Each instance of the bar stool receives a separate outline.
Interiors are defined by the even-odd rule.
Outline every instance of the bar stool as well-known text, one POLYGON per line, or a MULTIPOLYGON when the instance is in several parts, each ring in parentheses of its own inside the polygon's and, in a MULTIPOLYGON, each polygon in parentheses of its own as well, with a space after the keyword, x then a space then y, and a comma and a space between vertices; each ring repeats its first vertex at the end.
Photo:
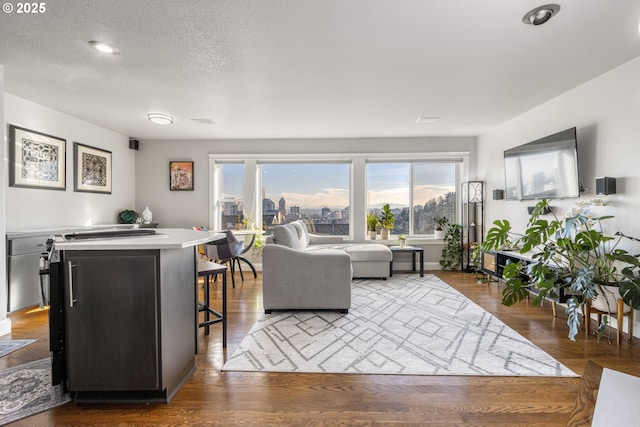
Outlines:
POLYGON ((204 312, 204 321, 198 324, 199 327, 204 327, 205 331, 205 336, 209 334, 210 325, 222 322, 223 336, 223 348, 226 348, 227 342, 227 328, 226 324, 227 310, 227 293, 226 289, 227 285, 226 276, 227 267, 210 261, 198 261, 198 277, 204 277, 204 302, 198 302, 198 312, 204 312), (222 314, 211 307, 210 306, 210 293, 209 289, 211 278, 218 275, 222 275, 222 314))

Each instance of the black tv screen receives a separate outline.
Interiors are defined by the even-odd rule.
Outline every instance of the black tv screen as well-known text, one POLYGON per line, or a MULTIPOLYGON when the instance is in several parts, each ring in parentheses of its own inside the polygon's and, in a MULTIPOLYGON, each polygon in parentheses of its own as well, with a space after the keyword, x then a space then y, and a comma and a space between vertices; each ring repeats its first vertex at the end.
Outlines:
POLYGON ((526 200, 548 198, 562 198, 579 197, 578 160, 576 132, 575 127, 504 151, 505 177, 506 185, 505 196, 506 200, 526 200))

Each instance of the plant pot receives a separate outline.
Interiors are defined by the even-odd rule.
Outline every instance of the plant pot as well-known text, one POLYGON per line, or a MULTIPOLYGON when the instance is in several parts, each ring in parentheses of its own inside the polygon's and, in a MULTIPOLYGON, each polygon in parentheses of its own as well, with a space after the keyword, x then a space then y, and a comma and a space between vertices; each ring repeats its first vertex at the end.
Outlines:
POLYGON ((399 242, 399 246, 401 247, 405 247, 406 245, 406 240, 400 240, 399 242))
POLYGON ((377 232, 375 231, 369 231, 369 236, 370 240, 376 240, 377 234, 377 232))
POLYGON ((389 229, 382 229, 381 232, 381 239, 384 240, 388 240, 389 238, 389 229))
POLYGON ((436 230, 438 229, 434 230, 434 238, 439 240, 443 240, 445 236, 445 231, 443 230, 436 230))
MULTIPOLYGON (((621 298, 618 286, 599 285, 597 297, 591 302, 591 306, 596 309, 605 312, 614 313, 618 313, 618 299, 622 299, 621 298)), ((628 305, 624 304, 624 313, 626 313, 632 309, 628 305)))

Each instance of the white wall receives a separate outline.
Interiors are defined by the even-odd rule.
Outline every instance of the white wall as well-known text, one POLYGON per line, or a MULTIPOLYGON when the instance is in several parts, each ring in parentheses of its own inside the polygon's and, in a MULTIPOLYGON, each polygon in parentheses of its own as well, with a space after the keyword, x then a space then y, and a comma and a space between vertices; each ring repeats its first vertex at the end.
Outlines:
POLYGON ((185 141, 167 140, 141 141, 139 151, 136 157, 136 207, 141 210, 147 205, 153 213, 154 222, 159 222, 161 227, 188 227, 208 224, 209 181, 208 172, 208 154, 252 154, 259 153, 282 154, 310 154, 390 153, 470 152, 471 175, 475 164, 476 139, 471 137, 459 138, 378 138, 356 139, 250 140, 185 141), (169 162, 176 160, 194 161, 194 192, 169 191, 169 162))
POLYGON ((6 128, 4 120, 4 80, 3 67, 0 65, 0 140, 2 143, 0 146, 0 159, 3 159, 0 163, 0 211, 3 215, 0 215, 0 238, 2 242, 0 245, 0 336, 10 333, 11 329, 11 321, 6 317, 7 301, 8 291, 7 293, 6 266, 6 253, 5 236, 6 226, 5 203, 5 193, 6 183, 5 179, 6 175, 7 165, 6 159, 7 155, 5 138, 6 128))
MULTIPOLYGON (((51 109, 5 93, 4 97, 5 121, 5 132, 10 124, 52 135, 66 140, 66 191, 58 191, 26 188, 6 187, 6 231, 16 231, 58 227, 117 223, 117 215, 122 209, 135 209, 135 151, 128 148, 128 137, 75 118, 51 109), (82 193, 74 191, 74 159, 73 142, 77 142, 112 152, 112 194, 82 193)), ((5 178, 8 179, 8 172, 4 172, 5 178)))
MULTIPOLYGON (((598 208, 593 213, 616 216, 605 223, 607 233, 621 231, 629 235, 640 237, 640 166, 640 58, 637 58, 497 127, 480 137, 478 143, 478 178, 486 181, 489 195, 493 189, 504 189, 503 150, 510 148, 573 126, 577 128, 580 182, 587 188, 582 198, 595 198, 595 177, 608 176, 617 178, 617 194, 604 197, 609 206, 598 208)), ((524 230, 528 217, 526 207, 536 204, 534 202, 504 201, 487 200, 486 224, 490 224, 496 219, 509 219, 516 230, 524 230)), ((556 213, 561 215, 575 204, 578 199, 552 201, 556 213)))

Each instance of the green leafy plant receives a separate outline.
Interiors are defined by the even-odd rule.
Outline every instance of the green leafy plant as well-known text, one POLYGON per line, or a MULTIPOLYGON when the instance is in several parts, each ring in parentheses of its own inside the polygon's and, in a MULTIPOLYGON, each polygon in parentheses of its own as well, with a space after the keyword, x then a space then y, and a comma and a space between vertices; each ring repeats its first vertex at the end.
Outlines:
POLYGON ((444 229, 447 225, 449 223, 449 219, 448 218, 443 216, 444 217, 434 217, 434 219, 433 219, 436 224, 435 230, 444 230, 444 229))
POLYGON ((378 216, 377 216, 373 213, 368 213, 366 219, 367 226, 370 232, 371 231, 377 231, 378 228, 380 223, 378 216))
POLYGON ((399 235, 397 236, 399 237, 397 237, 399 241, 406 241, 407 239, 405 235, 401 234, 399 235))
POLYGON ((551 211, 552 219, 542 218, 550 209, 548 200, 544 199, 536 204, 523 235, 514 233, 508 220, 494 220, 494 226, 488 231, 482 247, 483 251, 504 248, 513 238, 515 247, 520 247, 520 253, 529 255, 534 261, 525 265, 521 262, 508 264, 504 268, 503 275, 506 281, 502 296, 502 303, 509 306, 528 297, 530 286, 536 287, 538 293, 534 300, 534 305, 539 305, 546 297, 557 297, 557 290, 562 288, 567 294, 574 295, 566 302, 570 340, 575 340, 580 324, 580 308, 589 299, 595 299, 597 295, 603 293, 602 286, 617 286, 624 302, 634 309, 640 309, 640 255, 634 255, 618 247, 623 240, 639 242, 640 240, 618 232, 611 236, 603 234, 602 222, 613 217, 609 216, 594 217, 588 212, 591 205, 605 205, 598 199, 581 201, 561 219, 551 211))
POLYGON ((447 229, 444 239, 445 246, 443 248, 440 263, 441 267, 444 269, 454 270, 460 268, 462 262, 463 250, 461 242, 462 234, 462 227, 457 224, 450 224, 447 229))
POLYGON ((380 224, 382 228, 390 230, 393 229, 395 220, 395 215, 391 212, 389 204, 385 204, 382 209, 380 216, 380 224))
POLYGON ((255 257, 259 257, 263 255, 262 254, 264 246, 264 240, 262 234, 257 233, 255 237, 254 243, 252 247, 252 253, 255 257))

